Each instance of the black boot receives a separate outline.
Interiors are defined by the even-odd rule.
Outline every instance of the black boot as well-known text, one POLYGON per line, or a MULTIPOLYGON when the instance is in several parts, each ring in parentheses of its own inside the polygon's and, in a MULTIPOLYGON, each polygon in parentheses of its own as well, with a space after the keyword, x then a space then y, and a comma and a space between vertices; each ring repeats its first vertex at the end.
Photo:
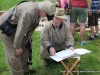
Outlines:
POLYGON ((24 75, 30 75, 29 72, 25 72, 24 75))
POLYGON ((44 66, 49 66, 49 59, 44 59, 44 66))
POLYGON ((35 73, 37 71, 35 70, 29 70, 29 71, 24 73, 24 75, 31 75, 35 73))

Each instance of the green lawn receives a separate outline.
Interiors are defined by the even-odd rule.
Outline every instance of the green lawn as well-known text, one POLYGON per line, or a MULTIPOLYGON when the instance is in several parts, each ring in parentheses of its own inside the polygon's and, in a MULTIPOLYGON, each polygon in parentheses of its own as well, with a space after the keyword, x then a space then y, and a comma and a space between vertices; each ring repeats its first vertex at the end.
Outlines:
MULTIPOLYGON (((96 39, 93 41, 88 41, 87 39, 88 44, 83 46, 80 46, 80 37, 79 33, 76 33, 75 38, 75 46, 73 47, 78 48, 84 48, 92 51, 91 53, 83 55, 82 57, 81 55, 81 59, 78 65, 77 66, 80 70, 81 71, 80 75, 100 75, 100 72, 97 71, 100 71, 100 39, 96 39), (84 71, 86 72, 83 72, 84 71), (94 72, 95 71, 97 72, 94 72)), ((61 71, 65 70, 64 69, 62 65, 60 64, 62 63, 57 63, 52 60, 50 61, 51 63, 49 67, 44 67, 43 64, 43 60, 39 57, 40 47, 40 32, 36 31, 35 32, 33 35, 33 56, 32 61, 33 59, 33 65, 29 67, 37 70, 37 73, 33 75, 62 75, 61 71)), ((1 38, 0 40, 0 75, 10 75, 7 65, 5 57, 4 52, 1 41, 1 38)), ((86 36, 89 35, 89 32, 87 32, 86 36)), ((69 61, 65 60, 66 63, 69 63, 67 62, 69 61)))
MULTIPOLYGON (((80 45, 80 37, 79 33, 76 33, 75 36, 75 46, 73 47, 78 48, 84 48, 92 51, 91 53, 81 56, 81 60, 77 66, 80 70, 80 71, 84 71, 86 72, 81 72, 80 75, 100 75, 100 39, 96 39, 93 41, 91 41, 87 40, 87 37, 86 40, 88 43, 87 45, 81 46, 80 45), (95 71, 97 72, 94 72, 95 71)), ((40 32, 36 31, 35 32, 33 35, 33 53, 32 51, 33 57, 32 55, 33 65, 29 67, 37 70, 37 73, 33 75, 62 75, 61 71, 65 70, 64 69, 62 65, 60 64, 62 63, 56 63, 52 60, 50 61, 51 63, 49 67, 44 67, 43 64, 43 60, 39 57, 40 47, 40 32)), ((5 55, 5 53, 2 45, 1 38, 0 40, 0 75, 10 75, 6 60, 5 55)), ((11 7, 17 4, 21 1, 23 0, 0 0, 0 4, 1 10, 7 10, 11 7)), ((88 31, 86 34, 86 38, 90 33, 88 31)), ((67 59, 65 62, 68 63, 67 59)))
POLYGON ((19 2, 24 1, 43 1, 41 0, 0 0, 0 10, 5 11, 19 3, 19 2))

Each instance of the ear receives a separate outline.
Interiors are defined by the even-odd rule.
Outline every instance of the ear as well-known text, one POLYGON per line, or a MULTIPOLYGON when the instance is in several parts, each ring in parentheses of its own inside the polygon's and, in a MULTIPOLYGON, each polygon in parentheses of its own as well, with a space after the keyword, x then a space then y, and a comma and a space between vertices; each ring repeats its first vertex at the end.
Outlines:
POLYGON ((41 9, 37 10, 40 12, 38 13, 42 13, 42 10, 41 9))
POLYGON ((52 20, 54 16, 55 15, 48 16, 50 15, 46 14, 48 21, 52 20))

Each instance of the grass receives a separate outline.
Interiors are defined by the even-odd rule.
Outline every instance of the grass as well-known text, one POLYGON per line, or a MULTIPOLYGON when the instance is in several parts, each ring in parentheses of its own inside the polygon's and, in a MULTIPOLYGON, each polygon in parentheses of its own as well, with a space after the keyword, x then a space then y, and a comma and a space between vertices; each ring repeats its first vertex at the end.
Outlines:
POLYGON ((3 10, 1 11, 5 11, 14 6, 18 4, 19 2, 24 1, 44 1, 42 0, 0 0, 0 11, 3 10))
MULTIPOLYGON (((75 46, 73 47, 78 48, 84 48, 92 51, 91 53, 81 56, 81 60, 77 66, 80 70, 81 71, 80 75, 100 75, 100 55, 99 57, 100 53, 100 46, 99 42, 100 44, 100 39, 95 39, 97 40, 91 41, 87 40, 88 44, 83 46, 80 46, 80 37, 79 33, 76 33, 75 36, 75 46), (86 72, 81 72, 84 71, 86 72)), ((49 67, 44 67, 43 64, 43 60, 39 57, 40 49, 40 33, 39 31, 35 31, 35 32, 32 38, 33 38, 33 53, 32 51, 33 57, 32 55, 33 59, 32 59, 33 61, 33 65, 29 67, 32 69, 36 69, 37 71, 37 73, 33 75, 62 75, 61 71, 65 70, 64 69, 63 66, 59 63, 57 63, 52 60, 49 62, 51 63, 49 67)), ((1 39, 0 40, 0 52, 1 50, 0 55, 0 75, 10 75, 7 65, 4 53, 4 50, 2 46, 1 39)), ((89 35, 89 32, 87 32, 86 36, 89 35)), ((66 63, 68 63, 67 59, 66 61, 65 59, 66 63)))
MULTIPOLYGON (((80 37, 79 33, 76 33, 74 39, 75 37, 75 46, 73 47, 78 48, 84 48, 92 51, 91 53, 81 56, 81 60, 77 66, 80 70, 80 71, 84 71, 86 72, 81 72, 80 75, 100 75, 100 39, 96 39, 93 41, 91 41, 87 40, 88 44, 83 46, 80 46, 80 37)), ((51 63, 49 67, 44 67, 43 64, 43 60, 39 57, 40 49, 40 32, 36 31, 35 32, 32 38, 33 38, 33 50, 32 54, 34 55, 32 55, 33 59, 32 57, 33 65, 29 67, 32 69, 36 69, 37 71, 37 73, 33 75, 62 75, 61 71, 65 70, 64 69, 63 67, 60 63, 56 63, 52 60, 50 61, 51 63)), ((4 49, 0 38, 0 75, 10 75, 10 74, 7 64, 6 60, 5 55, 4 49)), ((11 7, 17 4, 21 1, 23 0, 0 0, 0 4, 1 10, 7 10, 11 7)), ((91 33, 87 32, 86 35, 86 37, 91 33)), ((67 63, 68 63, 67 59, 66 62, 67 63)))

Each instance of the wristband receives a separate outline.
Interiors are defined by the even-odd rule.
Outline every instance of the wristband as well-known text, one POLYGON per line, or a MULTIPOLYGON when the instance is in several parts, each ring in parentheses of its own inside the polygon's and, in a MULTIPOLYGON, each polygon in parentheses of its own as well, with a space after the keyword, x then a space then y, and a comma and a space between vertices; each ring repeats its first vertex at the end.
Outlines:
POLYGON ((71 45, 70 44, 67 48, 69 49, 69 48, 73 46, 71 45))

